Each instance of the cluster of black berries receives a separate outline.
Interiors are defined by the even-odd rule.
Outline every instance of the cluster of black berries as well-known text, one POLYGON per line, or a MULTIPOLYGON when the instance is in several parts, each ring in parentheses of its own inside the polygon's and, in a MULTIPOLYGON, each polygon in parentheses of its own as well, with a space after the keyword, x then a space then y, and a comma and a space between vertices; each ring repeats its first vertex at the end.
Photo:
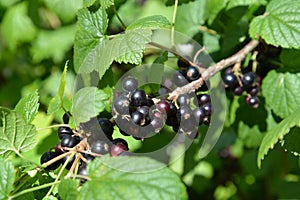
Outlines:
MULTIPOLYGON (((50 170, 55 170, 61 165, 63 165, 67 160, 66 169, 70 170, 74 164, 75 165, 79 164, 77 174, 85 176, 87 175, 86 170, 87 163, 94 159, 95 157, 110 153, 111 156, 116 156, 120 155, 124 152, 128 152, 128 146, 127 142, 123 139, 119 138, 114 139, 112 138, 113 132, 113 123, 109 119, 105 118, 96 118, 97 122, 101 129, 100 133, 95 133, 94 137, 91 139, 84 140, 84 138, 80 132, 85 131, 86 125, 92 122, 89 122, 79 125, 83 129, 78 131, 65 126, 58 127, 58 137, 60 141, 56 146, 49 151, 45 152, 41 157, 40 161, 42 165, 43 164, 65 153, 70 151, 73 147, 79 147, 74 151, 78 154, 70 159, 70 155, 65 156, 53 163, 47 166, 45 169, 50 170), (81 157, 77 163, 74 163, 76 157, 81 157), (78 149, 82 152, 77 152, 78 149)), ((72 115, 68 112, 63 115, 63 120, 66 125, 69 121, 69 117, 72 115)))
POLYGON ((246 92, 247 94, 245 98, 245 103, 254 108, 257 108, 259 105, 259 100, 257 96, 259 94, 260 90, 260 83, 258 82, 258 78, 257 74, 251 71, 245 73, 241 75, 237 75, 233 72, 231 70, 227 70, 223 77, 223 82, 224 80, 225 85, 234 95, 239 96, 243 94, 243 92, 246 92))
MULTIPOLYGON (((143 91, 145 90, 139 89, 138 80, 131 76, 127 76, 122 83, 122 91, 118 92, 112 108, 112 112, 121 133, 126 136, 130 135, 137 139, 142 139, 159 132, 165 124, 172 127, 175 132, 179 133, 183 133, 193 138, 197 135, 198 126, 203 123, 209 126, 212 112, 211 104, 209 95, 202 92, 197 95, 187 94, 179 95, 175 102, 164 98, 152 98, 143 91)), ((183 69, 177 71, 173 74, 173 78, 166 78, 160 88, 159 93, 162 96, 170 92, 173 88, 184 85, 199 78, 201 76, 198 69, 193 66, 189 66, 183 69)), ((206 88, 202 87, 199 91, 202 91, 206 88)))

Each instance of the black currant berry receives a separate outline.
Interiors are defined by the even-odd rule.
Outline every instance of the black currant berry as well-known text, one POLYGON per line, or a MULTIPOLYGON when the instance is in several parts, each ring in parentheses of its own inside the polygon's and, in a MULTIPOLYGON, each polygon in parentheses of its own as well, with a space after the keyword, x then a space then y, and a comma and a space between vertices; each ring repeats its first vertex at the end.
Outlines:
POLYGON ((95 157, 87 153, 86 153, 84 155, 83 153, 83 157, 88 161, 86 162, 90 162, 95 159, 95 157))
MULTIPOLYGON (((157 133, 163 128, 163 121, 162 116, 160 117, 154 117, 150 124, 151 124, 152 128, 153 126, 153 130, 156 134, 157 133)), ((150 131, 152 131, 151 129, 150 131)))
POLYGON ((175 84, 175 85, 180 87, 186 85, 188 82, 185 77, 180 71, 176 71, 173 76, 173 80, 175 84))
POLYGON ((132 121, 137 125, 141 126, 145 125, 146 120, 146 116, 143 114, 137 111, 136 111, 132 113, 131 116, 132 121))
POLYGON ((75 136, 76 137, 72 137, 71 135, 66 135, 62 138, 61 143, 61 145, 62 147, 66 147, 71 148, 77 145, 80 141, 80 139, 79 138, 75 136))
POLYGON ((201 95, 197 95, 197 98, 200 105, 203 105, 207 103, 210 103, 211 100, 210 95, 206 94, 199 94, 201 95))
POLYGON ((199 107, 195 108, 192 112, 192 114, 195 120, 199 122, 198 123, 200 126, 203 122, 204 118, 206 115, 205 111, 202 107, 199 107))
POLYGON ((199 70, 195 67, 193 66, 189 66, 187 69, 186 74, 187 80, 190 82, 195 80, 199 78, 200 76, 199 70))
MULTIPOLYGON (((78 168, 78 173, 77 171, 78 175, 84 176, 88 176, 86 163, 81 163, 78 168)), ((83 178, 80 178, 80 182, 82 183, 86 182, 87 179, 83 178)))
POLYGON ((70 112, 69 111, 63 115, 63 120, 64 124, 68 124, 69 122, 70 117, 72 116, 70 112))
POLYGON ((190 107, 186 105, 182 106, 178 109, 177 115, 178 119, 180 119, 181 122, 181 119, 186 120, 190 119, 191 115, 192 112, 190 107))
POLYGON ((101 140, 95 140, 97 141, 93 141, 93 143, 91 145, 91 150, 93 153, 100 154, 106 154, 108 153, 110 148, 108 144, 105 142, 101 140))
POLYGON ((255 83, 257 79, 257 75, 255 73, 251 72, 249 72, 245 73, 242 77, 241 80, 243 84, 244 88, 248 88, 252 87, 255 83))
POLYGON ((237 78, 234 73, 226 73, 223 78, 224 83, 230 88, 232 89, 237 86, 238 82, 237 78))
POLYGON ((118 113, 123 114, 128 114, 129 112, 129 99, 124 95, 122 95, 114 101, 113 107, 118 113))
POLYGON ((58 155, 62 154, 66 152, 61 145, 61 142, 57 143, 57 145, 55 147, 55 151, 56 155, 58 155))
POLYGON ((251 97, 247 96, 245 100, 247 105, 252 106, 250 107, 257 108, 259 105, 259 100, 257 96, 249 96, 251 97))
POLYGON ((166 113, 168 113, 170 109, 170 105, 168 101, 164 100, 159 101, 156 105, 157 109, 161 112, 166 113))
POLYGON ((119 144, 119 143, 124 145, 126 148, 126 150, 130 149, 128 148, 128 144, 127 141, 121 138, 117 138, 111 141, 113 142, 111 143, 115 144, 119 144))
POLYGON ((136 90, 132 93, 131 97, 131 101, 132 105, 137 106, 135 107, 141 106, 146 103, 147 99, 147 98, 146 94, 144 90, 136 90))
POLYGON ((191 65, 188 63, 190 62, 186 61, 190 59, 192 59, 186 56, 184 57, 187 59, 187 60, 181 58, 178 58, 177 62, 177 66, 180 68, 187 68, 191 65))
POLYGON ((182 95, 179 95, 176 101, 178 105, 182 106, 185 105, 189 105, 190 101, 190 99, 189 95, 185 94, 180 94, 182 95))
POLYGON ((58 135, 59 139, 61 139, 66 135, 73 135, 74 134, 72 130, 73 129, 71 129, 68 127, 59 127, 58 130, 58 135))
POLYGON ((208 103, 202 106, 202 107, 204 111, 206 116, 210 116, 212 113, 212 107, 210 103, 208 103))
POLYGON ((116 143, 118 144, 113 144, 110 150, 110 154, 113 156, 117 156, 123 152, 128 150, 125 145, 121 143, 116 143))
POLYGON ((128 77, 123 81, 122 85, 124 90, 130 92, 136 90, 138 87, 138 81, 134 78, 130 76, 128 77))
POLYGON ((242 95, 243 91, 244 91, 242 87, 241 86, 237 86, 237 87, 232 90, 234 91, 232 91, 235 96, 239 96, 242 95))
MULTIPOLYGON (((51 160, 57 156, 55 152, 46 152, 41 156, 40 161, 41 165, 42 164, 47 162, 51 160)), ((57 161, 50 165, 45 168, 45 169, 50 170, 54 170, 58 168, 61 162, 59 161, 61 160, 57 161)))
POLYGON ((252 96, 257 96, 260 91, 260 90, 259 86, 254 86, 254 87, 250 89, 249 94, 252 96))
POLYGON ((114 130, 114 126, 112 122, 109 119, 105 118, 99 118, 97 119, 100 126, 102 130, 106 136, 109 140, 112 140, 112 135, 114 130))

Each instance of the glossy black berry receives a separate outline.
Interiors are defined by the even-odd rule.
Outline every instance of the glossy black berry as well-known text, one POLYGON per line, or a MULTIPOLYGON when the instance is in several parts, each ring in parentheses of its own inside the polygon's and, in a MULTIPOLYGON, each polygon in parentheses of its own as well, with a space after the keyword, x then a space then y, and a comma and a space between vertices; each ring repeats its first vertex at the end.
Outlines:
POLYGON ((176 71, 173 76, 173 80, 175 84, 175 85, 180 87, 186 85, 188 82, 185 77, 180 71, 176 71))
POLYGON ((170 105, 169 102, 165 100, 163 100, 159 101, 156 105, 157 109, 161 112, 167 113, 167 111, 168 113, 170 109, 170 105))
POLYGON ((132 91, 136 90, 138 87, 138 82, 135 78, 131 77, 127 77, 123 82, 122 85, 124 90, 127 91, 131 92, 132 91))
POLYGON ((100 126, 102 130, 108 139, 110 140, 112 139, 112 135, 114 130, 114 126, 112 122, 109 119, 105 118, 99 118, 97 119, 100 126))
POLYGON ((77 137, 73 137, 70 135, 66 135, 62 138, 61 142, 61 146, 64 147, 66 147, 71 148, 78 144, 80 141, 81 140, 77 137))
POLYGON ((199 70, 195 67, 193 66, 189 66, 187 69, 186 74, 187 80, 190 81, 190 82, 195 80, 199 78, 200 76, 199 70))
POLYGON ((72 130, 73 129, 71 129, 68 127, 59 127, 58 130, 58 135, 59 139, 61 139, 66 135, 73 135, 74 134, 72 130))
POLYGON ((185 105, 189 105, 190 101, 190 99, 189 95, 185 94, 182 94, 178 96, 177 100, 176 100, 178 105, 182 106, 185 105))
MULTIPOLYGON (((156 133, 158 133, 163 127, 163 121, 162 117, 154 117, 150 124, 151 124, 152 128, 153 126, 153 131, 156 133)), ((152 130, 148 130, 151 131, 152 131, 152 130)))
POLYGON ((125 114, 129 113, 129 99, 124 95, 122 95, 114 101, 113 107, 117 112, 121 114, 125 114))
POLYGON ((62 154, 66 152, 61 145, 61 142, 57 143, 57 145, 55 147, 55 151, 56 155, 58 155, 62 154))
POLYGON ((199 94, 201 95, 197 95, 197 98, 200 105, 203 105, 207 103, 210 103, 211 100, 210 95, 206 94, 199 94))
POLYGON ((249 90, 249 94, 252 96, 257 96, 260 91, 260 90, 259 86, 255 86, 249 90))
POLYGON ((233 88, 237 86, 238 84, 238 82, 237 77, 233 74, 235 73, 226 73, 223 78, 224 83, 230 88, 233 88))
POLYGON ((128 144, 127 141, 121 138, 117 138, 111 141, 113 142, 111 143, 116 144, 123 144, 126 148, 126 150, 130 149, 128 148, 128 144))
POLYGON ((182 106, 178 109, 177 115, 179 120, 180 118, 180 120, 182 119, 186 120, 190 119, 192 111, 190 107, 186 105, 182 106))
POLYGON ((83 157, 88 161, 86 162, 90 162, 95 159, 95 157, 87 153, 86 153, 84 155, 83 153, 83 157))
POLYGON ((69 122, 70 117, 72 116, 70 112, 68 112, 63 115, 63 120, 64 124, 68 124, 69 122))
POLYGON ((141 106, 146 103, 147 99, 147 98, 146 94, 144 90, 136 90, 132 93, 131 98, 131 102, 134 106, 138 107, 136 106, 141 106))
POLYGON ((173 116, 176 115, 177 109, 174 102, 169 102, 170 109, 169 110, 167 113, 168 118, 169 116, 173 116))
POLYGON ((100 140, 98 140, 94 141, 91 145, 91 150, 93 153, 100 154, 106 154, 108 153, 110 148, 108 144, 104 141, 100 140))
MULTIPOLYGON (((46 152, 41 156, 40 161, 41 165, 42 164, 47 162, 51 160, 57 156, 55 152, 46 152)), ((61 162, 59 161, 57 161, 52 164, 46 167, 45 169, 50 170, 54 170, 58 168, 61 162)))
POLYGON ((206 115, 206 114, 205 110, 201 107, 199 107, 195 108, 192 112, 192 114, 194 118, 199 125, 203 123, 204 118, 206 115))
POLYGON ((186 61, 192 58, 186 57, 187 60, 186 60, 182 58, 178 58, 177 62, 177 66, 180 68, 188 68, 190 65, 188 61, 186 61))
POLYGON ((208 103, 202 106, 202 107, 204 111, 206 116, 210 116, 212 113, 212 107, 210 103, 208 103))
POLYGON ((257 96, 249 96, 251 97, 247 96, 245 100, 247 105, 252 106, 250 107, 257 108, 259 105, 259 100, 257 96))
POLYGON ((145 119, 146 121, 145 115, 137 111, 136 111, 132 113, 131 116, 132 121, 137 125, 142 126, 145 124, 145 119))
POLYGON ((255 83, 257 79, 257 75, 255 73, 251 72, 248 72, 244 74, 241 79, 242 83, 245 88, 249 88, 253 86, 255 83))
MULTIPOLYGON (((86 163, 81 163, 78 168, 78 172, 77 170, 78 175, 84 176, 88 176, 87 170, 87 166, 86 163)), ((80 180, 81 183, 83 183, 87 181, 87 179, 81 177, 80 180)))
POLYGON ((232 91, 235 96, 239 96, 242 95, 243 91, 244 91, 242 87, 241 86, 237 86, 237 87, 232 90, 234 91, 232 91))

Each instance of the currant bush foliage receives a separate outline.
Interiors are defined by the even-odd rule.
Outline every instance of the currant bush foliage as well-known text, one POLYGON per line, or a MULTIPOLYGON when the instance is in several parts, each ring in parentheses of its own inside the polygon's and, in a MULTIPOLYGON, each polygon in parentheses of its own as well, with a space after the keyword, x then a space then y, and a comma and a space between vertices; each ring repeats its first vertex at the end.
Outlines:
MULTIPOLYGON (((299 114, 300 64, 300 3, 296 0, 149 0, 43 0, 38 2, 18 0, 0 0, 1 53, 0 60, 0 89, 3 94, 0 98, 0 199, 172 199, 257 199, 300 198, 299 188, 300 118, 299 114), (205 105, 192 113, 202 118, 201 123, 209 125, 211 112, 223 113, 211 119, 218 120, 221 115, 227 115, 222 132, 217 144, 207 156, 201 159, 197 153, 202 146, 208 126, 199 126, 199 135, 185 152, 183 143, 170 150, 169 160, 157 160, 141 156, 128 156, 127 150, 137 153, 154 151, 159 147, 167 145, 173 137, 176 124, 165 128, 153 137, 140 139, 126 136, 120 128, 111 124, 110 118, 117 115, 112 106, 117 97, 113 95, 115 85, 124 72, 141 64, 151 64, 150 81, 158 80, 164 70, 153 64, 164 64, 172 66, 181 76, 190 78, 199 77, 199 71, 171 52, 176 48, 148 49, 156 30, 172 28, 203 45, 215 62, 228 57, 239 51, 251 40, 258 40, 259 44, 241 62, 220 71, 226 87, 226 110, 219 111, 212 105, 205 105), (95 157, 85 154, 91 139, 81 135, 81 125, 92 119, 99 120, 102 124, 102 131, 114 140, 114 152, 95 157), (44 151, 58 159, 58 169, 50 171, 46 167, 52 163, 38 164, 44 151), (74 153, 61 147, 62 142, 57 139, 65 137, 80 144, 74 147, 78 151, 83 148, 82 152, 74 153), (75 159, 81 160, 75 168, 71 169, 75 159), (61 162, 68 159, 69 163, 61 162)), ((169 109, 173 101, 154 101, 160 113, 169 109)), ((99 139, 95 149, 100 151, 112 151, 99 139)), ((151 92, 159 89, 153 85, 143 88, 149 101, 151 92)), ((201 97, 216 94, 216 91, 200 90, 197 97, 201 97)), ((157 93, 165 95, 170 91, 161 87, 157 93)), ((135 122, 145 124, 141 116, 139 112, 135 122)), ((196 100, 192 98, 176 101, 177 104, 196 100)), ((149 112, 146 107, 137 107, 142 112, 149 112)), ((157 114, 159 119, 165 119, 164 115, 157 114)), ((209 79, 214 84, 215 75, 209 79)), ((194 58, 184 57, 190 61, 194 58)))

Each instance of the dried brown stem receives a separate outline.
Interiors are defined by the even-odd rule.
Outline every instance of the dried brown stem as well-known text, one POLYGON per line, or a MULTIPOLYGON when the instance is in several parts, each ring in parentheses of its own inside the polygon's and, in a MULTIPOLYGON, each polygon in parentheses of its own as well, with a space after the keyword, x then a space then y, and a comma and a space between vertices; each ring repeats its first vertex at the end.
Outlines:
POLYGON ((197 89, 202 86, 202 85, 206 79, 207 80, 218 72, 227 67, 239 62, 243 61, 248 53, 249 53, 258 46, 259 42, 258 40, 252 40, 239 51, 233 55, 227 58, 220 61, 219 62, 203 71, 202 74, 201 78, 190 83, 184 86, 180 87, 176 89, 172 92, 169 95, 168 99, 172 100, 177 98, 180 94, 188 93, 189 92, 197 89))

